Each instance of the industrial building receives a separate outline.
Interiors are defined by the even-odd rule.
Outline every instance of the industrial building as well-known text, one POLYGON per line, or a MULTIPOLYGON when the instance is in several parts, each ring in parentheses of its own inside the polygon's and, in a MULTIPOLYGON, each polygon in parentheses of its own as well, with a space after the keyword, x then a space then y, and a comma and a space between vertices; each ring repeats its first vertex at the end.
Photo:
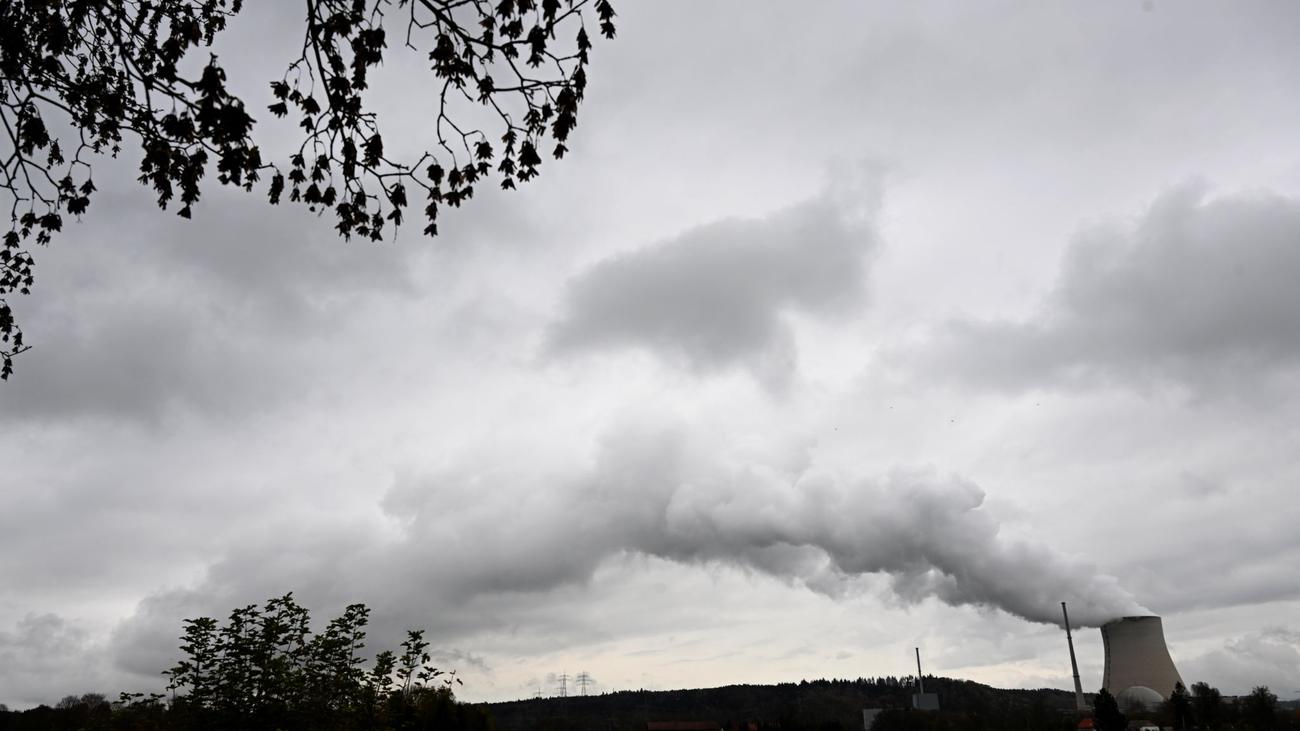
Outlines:
POLYGON ((1170 697, 1176 685, 1182 681, 1166 646, 1161 618, 1157 616, 1134 616, 1121 618, 1105 624, 1101 627, 1105 655, 1103 681, 1103 687, 1115 698, 1123 711, 1141 707, 1152 709, 1170 697))

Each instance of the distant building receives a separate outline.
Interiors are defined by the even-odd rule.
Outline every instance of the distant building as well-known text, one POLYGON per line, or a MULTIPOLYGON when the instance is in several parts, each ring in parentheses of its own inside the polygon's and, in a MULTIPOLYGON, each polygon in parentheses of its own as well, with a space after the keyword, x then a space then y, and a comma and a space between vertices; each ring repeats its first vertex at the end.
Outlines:
POLYGON ((940 708, 938 695, 935 693, 916 693, 911 696, 912 708, 917 710, 938 711, 940 708))

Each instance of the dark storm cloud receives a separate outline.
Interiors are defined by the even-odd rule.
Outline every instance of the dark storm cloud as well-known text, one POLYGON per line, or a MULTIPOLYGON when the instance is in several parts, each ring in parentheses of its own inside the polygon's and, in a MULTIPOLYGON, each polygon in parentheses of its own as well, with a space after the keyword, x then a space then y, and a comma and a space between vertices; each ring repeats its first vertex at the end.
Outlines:
POLYGON ((1300 330, 1294 323, 1300 308, 1300 201, 1264 192, 1207 198, 1201 185, 1183 185, 1159 197, 1135 226, 1103 228, 1083 234, 1072 243, 1055 287, 1037 314, 1023 321, 953 321, 944 326, 930 343, 902 358, 923 366, 930 372, 993 387, 1013 390, 1052 385, 1086 385, 1109 382, 1143 386, 1173 382, 1198 393, 1255 385, 1300 364, 1300 330))
POLYGON ((550 348, 559 353, 608 348, 638 347, 703 372, 743 363, 767 378, 781 378, 794 358, 792 337, 782 317, 789 312, 818 314, 840 311, 860 301, 864 293, 866 264, 878 244, 871 220, 878 203, 877 175, 866 170, 838 179, 819 195, 763 218, 723 220, 683 232, 675 238, 601 261, 568 285, 566 314, 550 331, 550 348))

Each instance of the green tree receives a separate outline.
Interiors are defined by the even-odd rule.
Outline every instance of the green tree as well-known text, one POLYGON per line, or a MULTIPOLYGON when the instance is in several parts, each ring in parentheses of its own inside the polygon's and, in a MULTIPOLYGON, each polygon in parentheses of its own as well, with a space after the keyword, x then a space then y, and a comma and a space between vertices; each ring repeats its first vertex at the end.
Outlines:
POLYGON ((189 218, 205 176, 212 171, 220 183, 263 192, 273 205, 285 199, 333 216, 340 235, 378 239, 403 222, 408 205, 418 204, 427 235, 436 235, 439 211, 470 199, 477 184, 494 178, 505 189, 536 177, 544 154, 563 157, 585 90, 591 41, 585 25, 591 19, 606 38, 615 36, 611 0, 305 0, 301 47, 283 74, 271 78, 267 112, 278 117, 291 117, 302 131, 302 140, 280 161, 267 159, 255 136, 256 121, 247 104, 228 88, 226 71, 215 55, 196 60, 241 9, 244 0, 5 0, 0 9, 0 188, 9 196, 11 225, 0 247, 0 379, 12 374, 12 357, 28 348, 6 296, 29 293, 34 283, 32 244, 45 245, 63 226, 65 216, 85 214, 97 187, 91 165, 97 154, 118 155, 129 141, 139 147, 139 181, 152 189, 160 206, 176 205, 178 214, 189 218), (378 117, 363 99, 372 77, 392 46, 427 58, 439 104, 428 149, 411 160, 392 159, 378 117))
POLYGON ((1094 702, 1094 717, 1097 731, 1125 731, 1127 724, 1127 718, 1120 710, 1116 700, 1107 689, 1103 688, 1098 693, 1094 702))
POLYGON ((1223 707, 1222 696, 1219 690, 1204 682, 1197 682, 1192 685, 1192 699, 1194 712, 1199 726, 1206 729, 1218 729, 1223 723, 1223 707))
POLYGON ((1165 705, 1165 709, 1175 728, 1184 731, 1189 727, 1192 716, 1192 700, 1184 684, 1179 680, 1165 705))
MULTIPOLYGON (((267 601, 263 606, 251 605, 233 610, 224 624, 210 618, 187 619, 181 639, 182 659, 166 673, 175 696, 166 713, 170 727, 201 729, 395 729, 437 727, 449 731, 490 731, 488 721, 478 712, 455 703, 451 688, 455 674, 430 666, 429 644, 420 631, 409 632, 398 657, 391 651, 379 652, 369 664, 364 655, 369 610, 362 604, 350 605, 317 634, 311 633, 309 612, 288 595, 267 601)), ((144 715, 156 697, 128 699, 122 706, 144 715)))
POLYGON ((1244 719, 1250 728, 1256 731, 1271 731, 1278 726, 1278 697, 1265 686, 1256 686, 1246 698, 1243 710, 1244 719))

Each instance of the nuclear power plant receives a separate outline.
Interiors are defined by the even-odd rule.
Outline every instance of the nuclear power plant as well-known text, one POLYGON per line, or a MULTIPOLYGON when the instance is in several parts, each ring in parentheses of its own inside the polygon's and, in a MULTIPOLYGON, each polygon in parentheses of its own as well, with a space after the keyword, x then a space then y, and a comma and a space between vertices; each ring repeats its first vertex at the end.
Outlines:
POLYGON ((1131 616, 1108 622, 1101 627, 1104 649, 1103 687, 1114 696, 1122 709, 1133 708, 1140 705, 1152 710, 1169 697, 1178 683, 1182 682, 1166 645, 1161 618, 1157 616, 1131 616))
MULTIPOLYGON (((1114 697, 1124 712, 1140 708, 1153 710, 1170 697, 1181 678, 1172 660, 1165 641, 1161 617, 1156 616, 1128 616, 1105 623, 1101 627, 1104 650, 1104 667, 1102 687, 1114 697)), ((1082 712, 1085 708, 1066 604, 1062 602, 1063 617, 1074 680, 1077 709, 1082 712)))

